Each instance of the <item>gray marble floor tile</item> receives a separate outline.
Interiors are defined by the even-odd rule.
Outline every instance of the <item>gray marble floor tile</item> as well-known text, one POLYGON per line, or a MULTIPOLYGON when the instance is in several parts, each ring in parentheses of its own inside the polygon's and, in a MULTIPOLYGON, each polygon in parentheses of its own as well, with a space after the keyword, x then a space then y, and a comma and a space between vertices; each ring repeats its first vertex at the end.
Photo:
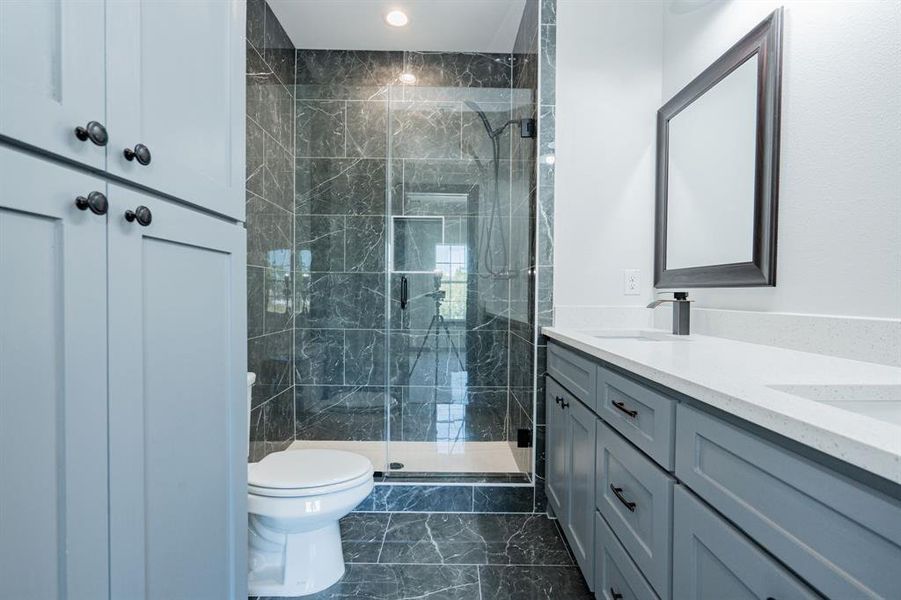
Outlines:
POLYGON ((527 487, 497 486, 474 486, 474 503, 473 508, 474 512, 480 512, 489 513, 494 512, 531 513, 533 509, 533 500, 534 490, 531 486, 527 487))
POLYGON ((591 600, 593 597, 577 567, 539 566, 480 566, 479 570, 481 589, 481 600, 591 600))
POLYGON ((391 512, 396 511, 450 511, 454 512, 471 511, 472 503, 472 486, 435 486, 413 485, 377 485, 369 496, 355 510, 364 511, 391 512))
POLYGON ((448 564, 572 565, 573 561, 565 547, 553 522, 542 515, 429 513, 431 514, 394 514, 389 525, 380 560, 386 563, 448 564))
POLYGON ((376 563, 387 528, 390 517, 390 513, 352 513, 341 519, 340 524, 342 542, 345 561, 349 563, 376 563))
MULTIPOLYGON (((412 600, 416 599, 443 600, 477 600, 479 596, 478 568, 467 566, 442 566, 349 564, 343 579, 328 589, 313 595, 304 596, 304 600, 343 600, 351 598, 358 600, 412 600)), ((261 598, 257 600, 278 600, 270 597, 261 598)))

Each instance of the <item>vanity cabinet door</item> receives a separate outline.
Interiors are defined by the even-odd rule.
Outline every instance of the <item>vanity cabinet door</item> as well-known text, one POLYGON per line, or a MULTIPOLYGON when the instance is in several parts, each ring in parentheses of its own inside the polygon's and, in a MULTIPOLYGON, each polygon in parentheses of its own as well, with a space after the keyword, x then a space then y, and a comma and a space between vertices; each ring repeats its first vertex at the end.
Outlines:
POLYGON ((106 150, 87 139, 83 141, 76 137, 75 128, 93 121, 105 126, 104 51, 104 0, 55 1, 43 0, 2 0, 0 4, 0 134, 96 168, 105 168, 106 150))
POLYGON ((588 408, 578 401, 571 400, 566 403, 564 410, 569 444, 567 455, 567 517, 564 523, 564 531, 588 585, 593 590, 594 550, 595 476, 596 430, 598 419, 588 408))
POLYGON ((246 504, 246 359, 245 230, 239 226, 121 186, 110 185, 109 263, 110 473, 111 586, 113 599, 144 600, 246 598, 247 509, 246 504), (132 222, 123 217, 126 208, 138 214, 132 222))
POLYGON ((108 599, 106 285, 106 216, 79 210, 74 203, 76 196, 107 192, 103 180, 8 148, 0 147, 0 296, 0 597, 21 599, 108 599))
POLYGON ((185 2, 150 0, 110 0, 107 5, 107 84, 109 141, 108 168, 112 173, 209 210, 243 221, 245 176, 245 3, 241 0, 193 0, 185 2), (150 164, 141 164, 137 144, 149 150, 150 164), (128 161, 123 150, 133 150, 137 156, 128 161))
POLYGON ((736 600, 812 600, 820 597, 727 522, 702 503, 683 487, 676 487, 674 494, 673 597, 682 600, 706 600, 717 598, 736 600))
POLYGON ((568 449, 568 436, 565 410, 562 406, 563 402, 574 402, 571 396, 551 377, 546 377, 546 421, 547 425, 546 438, 546 492, 549 504, 554 514, 562 524, 566 522, 567 497, 568 449))

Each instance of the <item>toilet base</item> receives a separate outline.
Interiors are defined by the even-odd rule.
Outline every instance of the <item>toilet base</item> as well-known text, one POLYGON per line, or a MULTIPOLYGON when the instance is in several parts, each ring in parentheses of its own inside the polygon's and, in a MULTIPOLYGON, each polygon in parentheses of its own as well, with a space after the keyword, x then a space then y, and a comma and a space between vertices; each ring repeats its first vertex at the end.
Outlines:
POLYGON ((266 527, 262 521, 251 514, 249 536, 249 561, 248 590, 250 596, 304 596, 324 590, 334 584, 344 575, 345 569, 339 525, 337 520, 315 530, 288 534, 280 533, 266 527))

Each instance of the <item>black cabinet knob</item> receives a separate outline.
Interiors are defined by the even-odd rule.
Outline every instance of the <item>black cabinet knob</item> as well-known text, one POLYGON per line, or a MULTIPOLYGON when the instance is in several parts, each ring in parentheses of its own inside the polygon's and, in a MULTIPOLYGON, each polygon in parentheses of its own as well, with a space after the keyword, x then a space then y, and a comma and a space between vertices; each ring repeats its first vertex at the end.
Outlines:
POLYGON ((137 160, 138 163, 145 166, 150 164, 151 160, 151 153, 148 147, 140 143, 135 145, 134 149, 128 148, 124 148, 123 153, 124 157, 129 161, 137 160))
POLYGON ((617 592, 611 586, 610 591, 610 593, 612 600, 620 600, 624 599, 622 594, 617 592))
POLYGON ((559 405, 564 401, 562 397, 558 396, 556 396, 555 399, 555 403, 559 405))
POLYGON ((108 201, 104 194, 98 191, 92 191, 86 197, 82 196, 78 196, 75 201, 75 204, 78 209, 84 211, 90 209, 91 212, 97 215, 105 215, 108 210, 108 201))
POLYGON ((80 140, 84 142, 89 140, 94 144, 98 146, 105 146, 108 141, 108 134, 106 128, 100 123, 96 121, 89 121, 84 127, 80 126, 75 128, 75 136, 80 140))
POLYGON ((133 211, 128 209, 125 213, 125 219, 129 222, 137 221, 138 224, 142 226, 147 226, 151 224, 152 220, 152 212, 147 206, 139 206, 133 211))

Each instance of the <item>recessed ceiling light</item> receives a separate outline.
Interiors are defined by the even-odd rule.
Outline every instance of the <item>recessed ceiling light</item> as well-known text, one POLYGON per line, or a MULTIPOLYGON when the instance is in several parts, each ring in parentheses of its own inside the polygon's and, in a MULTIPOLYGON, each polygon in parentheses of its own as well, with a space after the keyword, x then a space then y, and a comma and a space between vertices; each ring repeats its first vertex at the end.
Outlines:
POLYGON ((409 20, 408 16, 403 11, 399 10, 391 10, 385 17, 385 21, 390 25, 396 27, 402 27, 408 24, 409 20))
POLYGON ((416 76, 411 73, 403 73, 399 75, 399 80, 404 84, 414 84, 416 81, 416 76))

